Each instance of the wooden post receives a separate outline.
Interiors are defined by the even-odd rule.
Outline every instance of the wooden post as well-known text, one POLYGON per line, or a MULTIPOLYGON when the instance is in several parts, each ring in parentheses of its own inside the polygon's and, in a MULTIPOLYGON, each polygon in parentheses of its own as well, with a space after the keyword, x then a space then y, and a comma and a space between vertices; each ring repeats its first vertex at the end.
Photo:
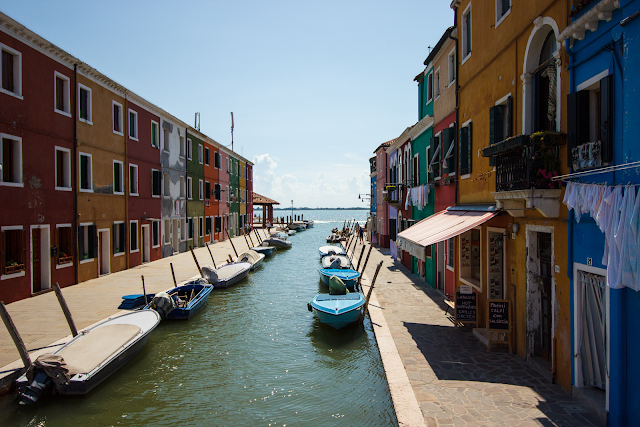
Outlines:
POLYGON ((365 316, 368 311, 368 306, 369 302, 379 271, 382 267, 383 261, 380 261, 380 262, 377 267, 375 272, 370 286, 366 297, 365 302, 364 314, 365 316))
POLYGON ((214 269, 217 269, 214 259, 212 255, 212 253, 207 243, 205 244, 209 252, 213 263, 214 269))
POLYGON ((373 245, 370 245, 369 248, 365 261, 363 265, 362 271, 360 271, 360 275, 358 279, 357 285, 361 287, 361 283, 362 277, 366 268, 373 245))
POLYGON ((258 244, 259 245, 263 244, 262 243, 261 237, 260 236, 257 230, 256 229, 255 233, 258 244))
POLYGON ((19 333, 12 320, 3 302, 0 300, 0 315, 4 323, 16 346, 25 367, 28 368, 31 366, 31 360, 25 345, 19 334, 19 333))
POLYGON ((172 263, 170 263, 171 270, 174 283, 174 287, 175 285, 177 288, 177 282, 175 276, 174 269, 172 263))
POLYGON ((357 266, 356 271, 359 270, 359 266, 360 266, 363 255, 364 255, 365 245, 363 244, 361 252, 359 257, 357 266))
POLYGON ((246 234, 244 234, 245 241, 248 247, 248 249, 251 249, 251 244, 250 246, 249 241, 246 234))
POLYGON ((227 236, 228 236, 233 249, 236 256, 237 258, 238 256, 238 254, 236 250, 233 242, 227 230, 224 230, 227 232, 227 236))
MULTIPOLYGON (((202 277, 202 271, 200 267, 192 247, 191 246, 190 250, 199 272, 201 277, 202 277)), ((215 269, 215 266, 214 267, 215 269)))
POLYGON ((255 246, 251 237, 251 235, 249 232, 248 236, 251 243, 251 247, 255 247, 255 246))
POLYGON ((233 263, 233 260, 231 254, 228 254, 228 263, 233 263))
POLYGON ((145 303, 145 307, 148 303, 146 293, 145 283, 144 281, 144 277, 142 274, 141 276, 143 291, 143 292, 145 303))
POLYGON ((57 282, 53 284, 53 286, 55 292, 64 314, 68 324, 74 337, 78 335, 78 333, 70 312, 65 300, 62 294, 58 283, 57 282))

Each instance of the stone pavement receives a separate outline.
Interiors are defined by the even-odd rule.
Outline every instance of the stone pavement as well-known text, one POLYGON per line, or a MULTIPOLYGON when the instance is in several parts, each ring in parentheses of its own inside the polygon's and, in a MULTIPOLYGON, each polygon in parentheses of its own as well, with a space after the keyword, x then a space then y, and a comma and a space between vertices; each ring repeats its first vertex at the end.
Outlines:
MULTIPOLYGON (((597 426, 599 422, 558 385, 552 384, 518 356, 509 354, 505 347, 489 352, 472 333, 470 328, 455 328, 445 314, 446 307, 440 294, 390 256, 374 247, 364 276, 372 276, 379 261, 383 263, 374 288, 376 297, 394 341, 427 426, 597 426)), ((363 280, 364 293, 368 291, 368 277, 363 280)), ((361 250, 361 244, 355 250, 357 260, 361 250)))

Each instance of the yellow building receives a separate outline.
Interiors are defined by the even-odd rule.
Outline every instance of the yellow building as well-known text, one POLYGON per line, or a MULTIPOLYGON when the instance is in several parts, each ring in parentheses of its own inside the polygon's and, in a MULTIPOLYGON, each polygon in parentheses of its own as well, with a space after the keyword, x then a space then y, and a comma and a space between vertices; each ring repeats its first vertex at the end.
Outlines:
POLYGON ((102 275, 127 269, 128 252, 138 250, 139 239, 138 226, 136 221, 128 234, 129 226, 126 222, 125 176, 125 121, 127 116, 124 111, 125 101, 124 95, 125 89, 89 67, 81 65, 78 71, 77 101, 78 179, 79 271, 79 283, 102 275))
POLYGON ((517 354, 538 365, 566 389, 571 388, 570 285, 566 272, 567 234, 567 210, 561 203, 563 190, 548 177, 566 172, 566 110, 563 94, 568 93, 569 81, 566 56, 557 40, 567 21, 567 5, 565 1, 543 0, 532 2, 512 2, 508 0, 495 0, 495 4, 469 0, 455 0, 450 4, 456 13, 458 79, 459 161, 458 204, 469 209, 493 212, 484 223, 460 235, 456 247, 458 263, 456 287, 470 284, 476 296, 478 328, 474 332, 482 341, 488 338, 490 301, 506 301, 510 307, 510 326, 512 343, 517 354))

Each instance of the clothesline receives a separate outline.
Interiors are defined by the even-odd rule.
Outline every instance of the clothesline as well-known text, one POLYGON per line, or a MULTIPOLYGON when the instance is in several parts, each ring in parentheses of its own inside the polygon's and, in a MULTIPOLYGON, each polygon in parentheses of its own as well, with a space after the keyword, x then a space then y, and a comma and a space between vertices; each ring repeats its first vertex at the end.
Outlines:
POLYGON ((640 167, 640 161, 621 165, 617 165, 596 169, 585 171, 576 172, 568 174, 553 177, 551 181, 563 181, 571 179, 580 176, 593 174, 597 174, 615 171, 627 169, 636 167, 640 167))

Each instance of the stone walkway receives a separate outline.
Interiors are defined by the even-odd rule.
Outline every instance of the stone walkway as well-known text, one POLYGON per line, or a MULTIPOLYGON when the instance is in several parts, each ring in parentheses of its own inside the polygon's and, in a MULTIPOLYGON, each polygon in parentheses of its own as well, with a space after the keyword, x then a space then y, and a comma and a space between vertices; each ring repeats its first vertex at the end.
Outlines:
MULTIPOLYGON (((383 263, 374 288, 377 299, 402 361, 427 426, 599 426, 596 419, 559 386, 550 383, 520 357, 509 354, 505 347, 489 352, 472 333, 470 328, 455 329, 446 315, 442 295, 388 255, 373 249, 365 275, 372 276, 378 262, 383 263)), ((355 251, 358 257, 361 250, 359 246, 355 251)), ((368 286, 363 286, 366 294, 368 286)))

